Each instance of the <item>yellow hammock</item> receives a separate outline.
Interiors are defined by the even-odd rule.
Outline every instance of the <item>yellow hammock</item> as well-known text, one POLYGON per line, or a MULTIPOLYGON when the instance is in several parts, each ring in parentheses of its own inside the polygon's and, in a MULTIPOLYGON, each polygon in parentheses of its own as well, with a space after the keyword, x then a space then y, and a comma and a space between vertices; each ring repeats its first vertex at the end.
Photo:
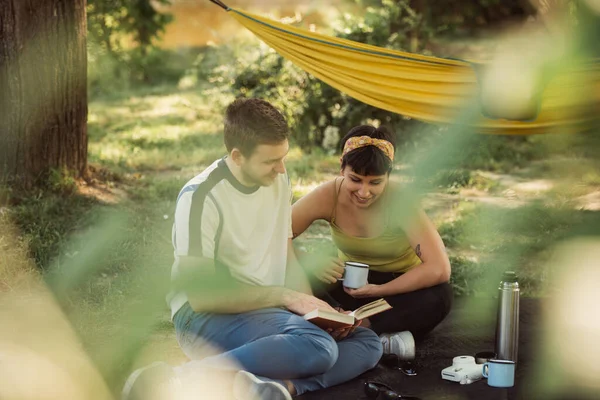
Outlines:
MULTIPOLYGON (((229 12, 236 20, 284 57, 299 67, 333 87, 367 104, 409 117, 431 123, 446 124, 456 123, 460 113, 478 93, 479 87, 474 64, 465 61, 432 57, 392 50, 316 33, 297 28, 237 9, 229 8, 219 1, 211 0, 229 12)), ((578 132, 590 129, 598 117, 598 107, 600 103, 599 68, 600 63, 591 62, 551 79, 541 96, 539 112, 533 121, 519 121, 486 118, 481 112, 470 124, 477 132, 485 133, 521 135, 554 132, 578 132), (566 95, 576 93, 581 95, 566 95)))

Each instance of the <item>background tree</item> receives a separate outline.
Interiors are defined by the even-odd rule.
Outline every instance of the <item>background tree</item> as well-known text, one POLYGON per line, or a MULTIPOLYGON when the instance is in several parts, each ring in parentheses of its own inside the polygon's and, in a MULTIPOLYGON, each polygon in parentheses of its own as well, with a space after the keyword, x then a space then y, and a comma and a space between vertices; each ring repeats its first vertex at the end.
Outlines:
POLYGON ((86 40, 86 19, 85 0, 0 0, 0 177, 2 181, 19 179, 29 185, 52 169, 65 169, 74 171, 78 175, 84 174, 87 161, 87 98, 86 79, 87 75, 86 40))
POLYGON ((154 53, 159 52, 155 42, 172 18, 170 14, 161 12, 156 6, 168 6, 171 0, 88 0, 88 30, 91 40, 98 47, 97 51, 108 56, 114 61, 112 65, 114 69, 113 73, 133 82, 139 81, 150 84, 158 74, 149 70, 155 67, 151 64, 157 61, 154 53))

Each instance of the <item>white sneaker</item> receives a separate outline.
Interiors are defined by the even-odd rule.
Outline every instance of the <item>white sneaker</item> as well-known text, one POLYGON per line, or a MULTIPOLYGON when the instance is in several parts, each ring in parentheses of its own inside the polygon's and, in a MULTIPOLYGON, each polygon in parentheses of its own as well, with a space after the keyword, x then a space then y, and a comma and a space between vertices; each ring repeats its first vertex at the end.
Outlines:
POLYGON ((150 400, 177 399, 181 398, 178 394, 181 388, 181 383, 176 376, 172 367, 164 362, 156 362, 135 371, 127 379, 122 392, 122 400, 150 400))
POLYGON ((410 331, 404 331, 388 334, 384 334, 380 335, 380 339, 383 346, 383 350, 384 354, 395 354, 400 360, 413 360, 415 357, 415 352, 416 348, 414 338, 410 331))
POLYGON ((234 386, 234 396, 236 400, 292 400, 291 394, 289 392, 284 386, 276 382, 268 380, 262 380, 248 371, 240 371, 235 375, 234 386))

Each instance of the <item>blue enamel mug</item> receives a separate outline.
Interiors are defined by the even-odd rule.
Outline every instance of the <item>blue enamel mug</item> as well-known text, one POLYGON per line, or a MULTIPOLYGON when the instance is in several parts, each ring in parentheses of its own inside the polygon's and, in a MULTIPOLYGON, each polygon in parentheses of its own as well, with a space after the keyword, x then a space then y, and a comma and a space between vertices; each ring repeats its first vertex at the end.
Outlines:
POLYGON ((485 378, 487 378, 488 385, 494 387, 510 387, 514 386, 515 370, 516 365, 514 361, 492 359, 483 364, 483 369, 482 373, 485 378))
POLYGON ((343 277, 337 280, 343 281, 343 286, 354 289, 357 289, 367 284, 368 283, 369 265, 357 262, 347 261, 345 265, 343 277))

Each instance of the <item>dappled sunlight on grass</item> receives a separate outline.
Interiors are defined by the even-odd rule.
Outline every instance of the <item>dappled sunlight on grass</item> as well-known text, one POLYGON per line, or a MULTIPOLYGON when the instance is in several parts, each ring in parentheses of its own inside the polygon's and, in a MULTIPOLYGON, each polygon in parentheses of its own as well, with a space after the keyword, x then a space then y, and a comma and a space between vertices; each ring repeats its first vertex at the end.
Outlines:
MULTIPOLYGON (((527 296, 538 295, 547 292, 547 279, 549 264, 549 251, 558 242, 583 233, 600 234, 600 214, 596 212, 582 212, 570 207, 551 206, 539 201, 514 209, 488 205, 484 203, 473 204, 460 207, 454 218, 438 225, 439 232, 447 246, 451 249, 451 253, 475 255, 483 270, 489 272, 501 268, 502 261, 506 254, 514 253, 516 255, 511 267, 520 273, 523 294, 527 296), (508 219, 512 224, 505 224, 508 219)), ((453 269, 453 279, 463 279, 462 272, 471 276, 467 279, 472 286, 475 282, 470 272, 453 269)), ((480 281, 478 285, 484 292, 489 289, 480 281)))
POLYGON ((317 183, 321 183, 326 180, 331 179, 339 173, 339 156, 331 155, 326 155, 320 148, 311 153, 305 153, 298 147, 295 146, 291 148, 286 161, 286 168, 295 187, 308 186, 313 186, 317 183))
POLYGON ((89 156, 92 162, 99 162, 127 170, 178 170, 192 165, 206 166, 225 152, 221 133, 222 123, 219 106, 208 111, 200 105, 208 103, 202 92, 178 92, 174 87, 171 93, 167 93, 162 96, 152 95, 113 100, 101 100, 90 103, 90 116, 89 129, 90 133, 89 156))
POLYGON ((32 277, 39 277, 39 272, 35 267, 34 261, 29 257, 27 244, 18 228, 10 221, 8 213, 4 212, 4 209, 0 208, 0 253, 3 255, 0 258, 0 293, 19 291, 26 293, 30 292, 30 285, 32 282, 32 277))

